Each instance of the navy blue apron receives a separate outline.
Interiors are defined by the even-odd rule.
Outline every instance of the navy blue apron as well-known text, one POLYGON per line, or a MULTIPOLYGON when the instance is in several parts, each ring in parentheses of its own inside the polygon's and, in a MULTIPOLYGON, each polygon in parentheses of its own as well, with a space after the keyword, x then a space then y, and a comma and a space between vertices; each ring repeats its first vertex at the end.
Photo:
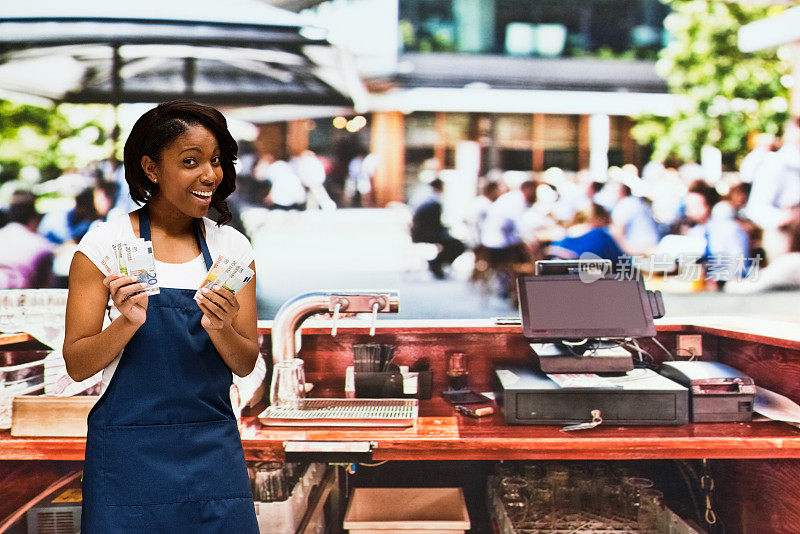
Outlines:
MULTIPOLYGON (((160 294, 149 296, 146 321, 126 345, 108 387, 89 414, 83 483, 82 532, 88 534, 145 533, 195 534, 230 533, 257 534, 258 530, 251 490, 239 433, 230 402, 231 371, 222 359, 201 324, 202 312, 193 298, 195 290, 160 288, 160 294)), ((195 219, 195 234, 207 267, 211 267, 212 259, 201 229, 202 219, 195 219)), ((140 236, 146 240, 151 239, 147 206, 140 210, 140 236)))

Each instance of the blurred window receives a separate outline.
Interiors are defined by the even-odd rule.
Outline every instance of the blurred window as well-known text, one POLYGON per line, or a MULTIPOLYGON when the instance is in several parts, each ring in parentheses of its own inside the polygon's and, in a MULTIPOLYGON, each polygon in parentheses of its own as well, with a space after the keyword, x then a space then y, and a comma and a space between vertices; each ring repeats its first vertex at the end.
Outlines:
POLYGON ((654 60, 664 43, 663 21, 670 9, 658 0, 399 0, 401 46, 403 51, 481 53, 541 57, 565 57, 597 54, 609 56, 622 55, 654 60))
POLYGON ((501 149, 500 152, 501 165, 503 170, 524 171, 531 171, 533 168, 533 161, 532 150, 522 149, 501 149))
POLYGON ((544 152, 544 168, 557 167, 565 170, 578 171, 578 149, 546 149, 544 152))
POLYGON ((416 112, 405 117, 405 143, 407 147, 433 146, 436 141, 435 116, 434 113, 426 112, 416 112))

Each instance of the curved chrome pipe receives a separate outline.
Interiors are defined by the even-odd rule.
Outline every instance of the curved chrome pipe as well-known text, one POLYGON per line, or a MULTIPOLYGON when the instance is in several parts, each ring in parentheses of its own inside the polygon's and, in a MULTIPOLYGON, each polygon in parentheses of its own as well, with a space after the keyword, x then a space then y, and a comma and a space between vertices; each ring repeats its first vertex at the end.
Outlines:
POLYGON ((399 309, 399 292, 394 290, 358 291, 333 291, 311 292, 295 296, 281 306, 274 318, 271 333, 273 362, 285 361, 296 357, 297 349, 295 341, 296 332, 305 319, 319 313, 333 313, 337 311, 343 313, 397 313, 399 309))

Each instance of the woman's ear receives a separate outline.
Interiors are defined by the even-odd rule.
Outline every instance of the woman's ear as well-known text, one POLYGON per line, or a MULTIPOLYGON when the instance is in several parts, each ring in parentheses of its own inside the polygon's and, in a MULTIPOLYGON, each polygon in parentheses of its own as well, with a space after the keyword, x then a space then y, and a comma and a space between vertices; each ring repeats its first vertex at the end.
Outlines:
POLYGON ((141 165, 144 172, 147 177, 151 182, 156 183, 158 182, 158 166, 156 162, 151 158, 146 155, 141 157, 141 165))

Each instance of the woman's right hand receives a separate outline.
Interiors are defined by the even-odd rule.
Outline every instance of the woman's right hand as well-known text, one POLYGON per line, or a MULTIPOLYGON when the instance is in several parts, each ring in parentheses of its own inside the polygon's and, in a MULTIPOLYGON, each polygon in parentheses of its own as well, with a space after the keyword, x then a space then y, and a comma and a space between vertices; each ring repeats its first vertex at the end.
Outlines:
POLYGON ((140 283, 136 277, 118 274, 112 274, 103 279, 103 283, 109 290, 110 294, 115 306, 124 317, 132 323, 141 326, 146 321, 146 312, 148 304, 148 295, 143 292, 133 295, 146 288, 146 284, 140 283))

